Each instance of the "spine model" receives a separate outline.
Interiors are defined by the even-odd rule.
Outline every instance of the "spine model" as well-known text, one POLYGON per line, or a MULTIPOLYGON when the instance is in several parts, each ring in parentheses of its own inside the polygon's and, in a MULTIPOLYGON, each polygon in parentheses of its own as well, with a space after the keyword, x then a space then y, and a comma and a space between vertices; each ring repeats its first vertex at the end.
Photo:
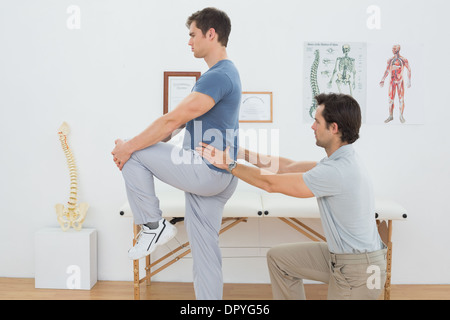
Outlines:
POLYGON ((58 221, 63 231, 67 230, 71 227, 78 231, 80 230, 85 219, 87 210, 89 206, 87 203, 81 203, 78 207, 77 202, 77 193, 78 189, 77 180, 77 171, 75 161, 72 153, 67 143, 67 136, 70 131, 68 124, 64 121, 58 131, 59 139, 67 161, 70 177, 70 194, 67 208, 62 204, 56 204, 55 207, 58 221))

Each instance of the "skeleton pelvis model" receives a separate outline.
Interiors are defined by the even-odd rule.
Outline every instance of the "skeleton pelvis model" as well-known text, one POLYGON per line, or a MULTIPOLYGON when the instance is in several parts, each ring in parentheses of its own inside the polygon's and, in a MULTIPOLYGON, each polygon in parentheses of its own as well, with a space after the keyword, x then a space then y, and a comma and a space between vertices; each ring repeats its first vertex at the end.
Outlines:
POLYGON ((70 131, 70 129, 67 123, 63 122, 58 131, 58 133, 62 148, 66 157, 69 169, 71 183, 70 184, 70 194, 67 208, 62 204, 56 204, 55 207, 58 221, 63 231, 67 231, 71 227, 78 231, 80 230, 85 219, 87 210, 89 206, 87 203, 82 203, 77 206, 77 193, 78 189, 77 182, 77 173, 75 161, 71 151, 67 143, 67 136, 70 131))

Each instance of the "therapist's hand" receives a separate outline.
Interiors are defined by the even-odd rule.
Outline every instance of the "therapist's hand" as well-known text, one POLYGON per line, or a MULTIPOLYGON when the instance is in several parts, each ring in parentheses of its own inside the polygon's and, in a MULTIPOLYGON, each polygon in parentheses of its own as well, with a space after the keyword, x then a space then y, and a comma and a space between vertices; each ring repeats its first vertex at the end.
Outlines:
POLYGON ((220 169, 228 170, 228 164, 232 162, 232 161, 229 155, 229 151, 230 147, 228 146, 223 152, 210 145, 200 142, 200 147, 197 147, 196 150, 204 159, 208 160, 211 164, 220 169))

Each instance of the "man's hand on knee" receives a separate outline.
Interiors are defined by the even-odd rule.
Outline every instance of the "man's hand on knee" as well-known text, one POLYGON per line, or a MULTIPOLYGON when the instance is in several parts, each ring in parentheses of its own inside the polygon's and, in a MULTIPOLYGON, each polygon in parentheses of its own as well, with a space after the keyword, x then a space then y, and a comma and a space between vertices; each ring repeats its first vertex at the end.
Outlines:
POLYGON ((115 147, 111 153, 113 156, 113 160, 116 164, 120 171, 123 168, 124 164, 128 161, 131 156, 132 152, 130 151, 126 142, 118 138, 115 142, 115 147))

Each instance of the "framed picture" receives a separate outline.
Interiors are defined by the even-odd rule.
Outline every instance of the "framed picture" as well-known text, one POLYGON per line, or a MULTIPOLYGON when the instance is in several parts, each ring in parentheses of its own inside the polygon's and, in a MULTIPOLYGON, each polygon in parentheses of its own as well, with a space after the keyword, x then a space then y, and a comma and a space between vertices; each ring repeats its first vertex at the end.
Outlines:
POLYGON ((254 122, 269 123, 273 122, 273 96, 272 92, 242 92, 241 105, 240 107, 239 122, 243 123, 248 122, 254 122))
POLYGON ((190 94, 193 87, 198 79, 201 75, 201 72, 164 72, 164 91, 163 110, 163 114, 170 112, 176 105, 188 95, 190 94))

